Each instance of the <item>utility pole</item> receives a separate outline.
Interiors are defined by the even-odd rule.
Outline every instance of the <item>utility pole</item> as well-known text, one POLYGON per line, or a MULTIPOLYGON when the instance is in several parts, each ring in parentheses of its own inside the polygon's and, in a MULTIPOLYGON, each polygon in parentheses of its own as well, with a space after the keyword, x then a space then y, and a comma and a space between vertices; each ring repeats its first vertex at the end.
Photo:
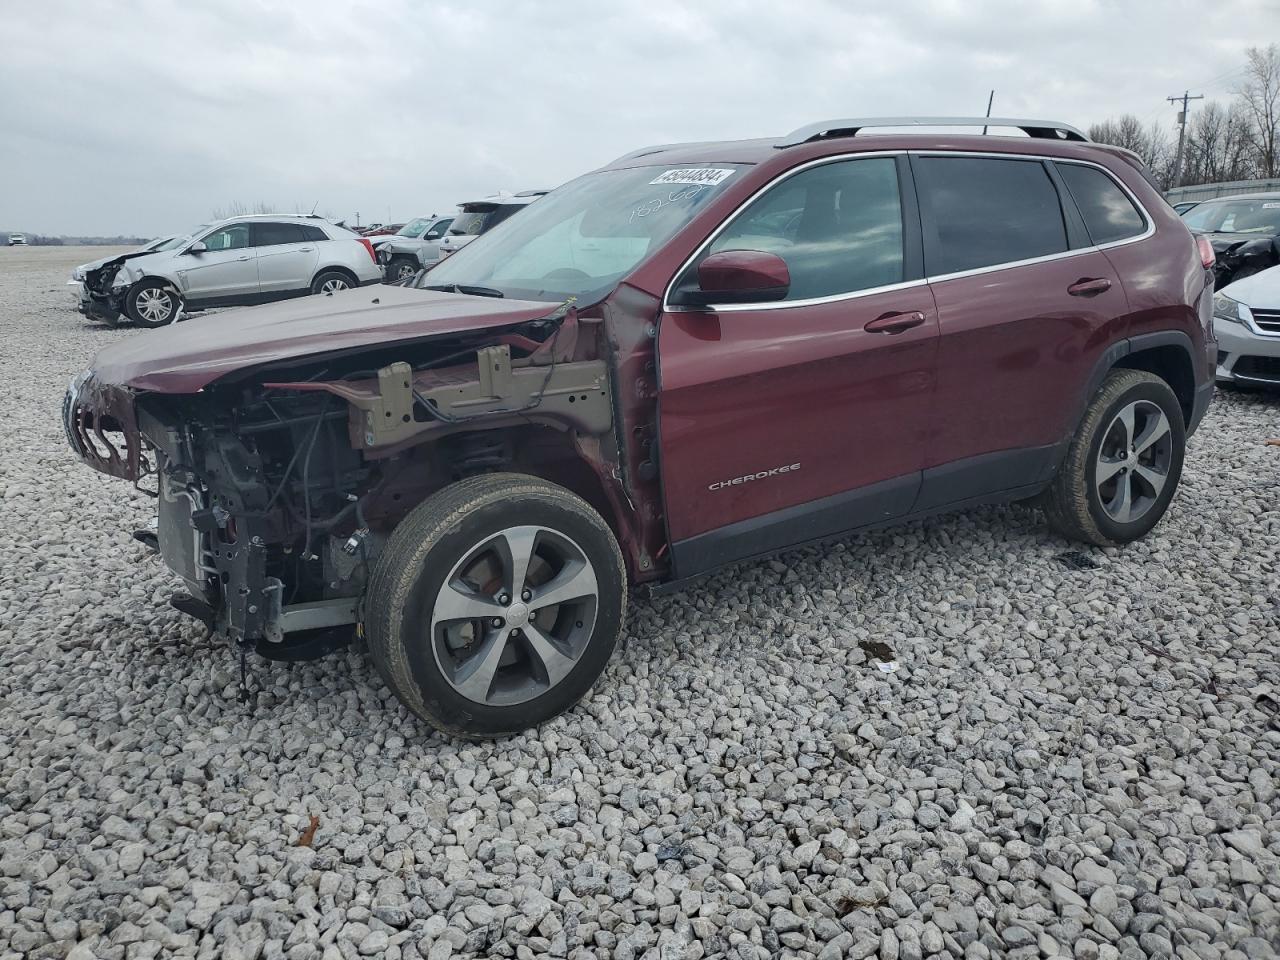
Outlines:
POLYGON ((1203 99, 1203 95, 1191 96, 1187 90, 1182 96, 1171 96, 1166 99, 1172 104, 1181 103, 1182 107, 1178 115, 1179 133, 1172 187, 1180 186, 1186 126, 1189 101, 1203 99))

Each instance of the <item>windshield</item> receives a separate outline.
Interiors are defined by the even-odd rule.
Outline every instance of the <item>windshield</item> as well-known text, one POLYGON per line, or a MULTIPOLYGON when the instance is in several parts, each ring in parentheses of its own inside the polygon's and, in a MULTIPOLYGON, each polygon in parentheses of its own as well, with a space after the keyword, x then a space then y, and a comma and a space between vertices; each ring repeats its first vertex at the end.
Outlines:
POLYGON ((431 218, 416 218, 408 223, 397 232, 397 236, 412 237, 416 237, 425 231, 431 222, 431 218))
POLYGON ((1272 199, 1243 200, 1218 203, 1203 203, 1184 214, 1183 219, 1190 229, 1206 232, 1239 233, 1256 233, 1262 235, 1280 234, 1280 196, 1272 199))
MULTIPOLYGON (((598 299, 692 218, 713 197, 717 195, 740 167, 684 168, 645 167, 592 173, 566 184, 536 202, 510 222, 472 242, 419 277, 418 287, 448 285, 491 288, 516 299, 561 301, 572 295, 585 303, 598 299)), ((468 215, 463 213, 455 223, 453 233, 468 215)))
POLYGON ((184 244, 188 239, 188 237, 180 236, 174 236, 159 242, 153 241, 154 245, 150 249, 154 252, 161 252, 175 249, 184 244))

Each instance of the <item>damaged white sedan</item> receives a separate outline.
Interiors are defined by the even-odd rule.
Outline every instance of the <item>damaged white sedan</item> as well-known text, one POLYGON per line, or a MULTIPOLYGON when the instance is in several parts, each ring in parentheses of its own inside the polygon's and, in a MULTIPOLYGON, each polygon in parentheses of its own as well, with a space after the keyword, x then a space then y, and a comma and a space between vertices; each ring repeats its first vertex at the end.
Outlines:
POLYGON ((79 311, 89 318, 113 325, 125 319, 143 327, 159 327, 179 319, 185 310, 260 303, 316 293, 328 293, 381 281, 383 272, 370 242, 351 231, 314 216, 248 215, 200 225, 189 233, 155 242, 137 251, 83 265, 75 270, 71 283, 79 286, 79 311))

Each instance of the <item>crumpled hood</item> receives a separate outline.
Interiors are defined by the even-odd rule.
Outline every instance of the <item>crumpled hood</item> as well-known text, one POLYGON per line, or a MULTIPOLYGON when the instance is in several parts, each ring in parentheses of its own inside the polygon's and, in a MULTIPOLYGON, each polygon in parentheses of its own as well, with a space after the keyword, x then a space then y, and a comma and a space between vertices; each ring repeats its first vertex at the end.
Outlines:
POLYGON ((1243 243, 1256 240, 1269 241, 1273 238, 1269 234, 1249 233, 1204 233, 1203 235, 1208 239, 1215 253, 1223 253, 1243 243))
POLYGON ((550 315, 559 307, 554 303, 499 299, 381 285, 326 295, 311 296, 201 317, 135 336, 101 351, 90 367, 97 382, 162 393, 194 393, 227 374, 263 364, 350 349, 514 325, 550 315))

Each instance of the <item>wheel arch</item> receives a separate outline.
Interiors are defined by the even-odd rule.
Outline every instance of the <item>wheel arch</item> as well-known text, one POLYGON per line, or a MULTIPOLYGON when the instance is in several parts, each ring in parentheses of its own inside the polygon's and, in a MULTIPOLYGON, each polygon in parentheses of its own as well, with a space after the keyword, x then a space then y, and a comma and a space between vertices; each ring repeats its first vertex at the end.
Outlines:
POLYGON ((396 525, 418 504, 453 483, 488 473, 518 473, 546 481, 579 496, 600 515, 620 546, 630 575, 634 578, 641 570, 633 515, 628 514, 626 495, 614 477, 607 450, 602 449, 599 438, 580 435, 572 429, 513 419, 506 423, 449 431, 405 450, 397 472, 431 477, 427 483, 410 483, 407 488, 394 484, 397 489, 413 489, 410 497, 398 501, 396 525))
POLYGON ((315 271, 309 285, 314 285, 317 279, 322 275, 326 273, 340 273, 347 277, 350 281, 353 287, 359 287, 360 281, 355 272, 348 267, 337 264, 318 267, 315 271))
POLYGON ((1116 369, 1132 369, 1145 371, 1160 377, 1174 390, 1189 431, 1194 423, 1197 383, 1194 348, 1190 337, 1184 332, 1171 330, 1139 335, 1114 342, 1100 356, 1096 362, 1086 390, 1078 403, 1072 431, 1083 417, 1091 401, 1110 372, 1116 369))
POLYGON ((1168 383, 1178 400, 1183 414, 1184 424, 1190 426, 1193 421, 1196 392, 1196 373, 1191 340, 1186 334, 1179 331, 1168 331, 1131 338, 1128 342, 1130 350, 1114 363, 1113 368, 1135 369, 1151 373, 1168 383))

